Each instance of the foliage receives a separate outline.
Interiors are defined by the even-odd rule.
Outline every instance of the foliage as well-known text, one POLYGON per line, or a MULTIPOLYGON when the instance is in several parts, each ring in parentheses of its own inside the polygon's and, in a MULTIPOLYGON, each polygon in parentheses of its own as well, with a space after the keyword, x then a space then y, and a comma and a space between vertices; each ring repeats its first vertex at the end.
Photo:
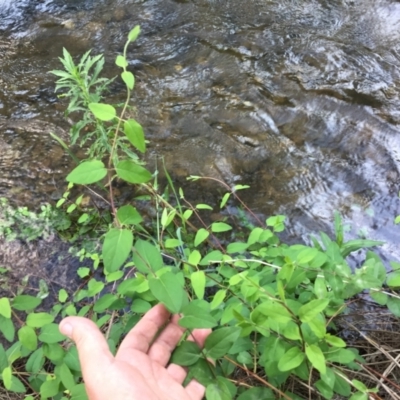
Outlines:
MULTIPOLYGON (((364 360, 357 349, 349 347, 337 333, 334 318, 347 312, 354 296, 367 294, 400 317, 400 300, 395 290, 400 286, 400 265, 392 263, 393 270, 388 274, 380 258, 369 249, 361 266, 353 270, 346 259, 352 253, 382 244, 371 240, 345 240, 340 215, 335 215, 335 239, 323 233, 308 246, 302 244, 288 245, 280 241, 279 234, 285 227, 285 215, 272 216, 255 226, 248 221, 241 229, 245 236, 236 235, 235 220, 227 217, 207 224, 209 213, 217 207, 206 204, 191 205, 181 188, 176 192, 168 173, 169 188, 175 196, 170 200, 166 193, 159 194, 157 181, 150 183, 152 176, 132 150, 125 147, 129 143, 136 151, 145 152, 146 146, 142 128, 136 120, 125 117, 135 80, 126 60, 127 47, 140 33, 138 26, 130 32, 122 55, 118 55, 116 63, 122 70, 121 77, 127 88, 127 101, 120 107, 99 102, 110 81, 99 77, 104 59, 100 56, 92 57, 86 52, 77 67, 66 49, 62 61, 65 71, 53 71, 59 78, 57 89, 67 89, 65 96, 70 98, 68 113, 81 112, 83 116, 71 131, 72 144, 83 127, 89 127, 87 136, 93 140, 88 155, 67 177, 68 189, 58 204, 70 214, 77 213, 78 235, 83 235, 90 221, 101 225, 101 250, 82 250, 80 254, 93 260, 93 271, 102 268, 104 279, 97 279, 90 268, 81 268, 76 272, 85 282, 75 291, 60 289, 57 301, 50 310, 44 311, 39 298, 26 294, 0 299, 0 331, 11 346, 5 350, 0 344, 0 369, 4 387, 13 392, 30 392, 26 399, 86 399, 76 348, 59 333, 56 321, 67 315, 89 316, 105 332, 110 348, 114 351, 123 337, 154 304, 161 302, 172 312, 181 314, 180 325, 186 328, 186 337, 196 328, 213 328, 202 349, 194 342, 181 341, 170 361, 188 368, 188 380, 194 377, 206 386, 206 400, 300 398, 285 389, 287 381, 294 377, 308 384, 314 395, 329 399, 336 394, 353 399, 365 399, 376 390, 351 377, 351 371, 358 371, 364 360), (118 204, 113 187, 115 179, 140 186, 148 195, 157 212, 154 234, 149 234, 144 226, 144 219, 133 204, 118 204), (112 220, 101 217, 97 209, 84 210, 80 208, 83 194, 74 201, 69 200, 72 185, 93 185, 96 189, 107 191, 112 220), (240 372, 252 379, 242 383, 240 372)), ((226 190, 219 205, 222 214, 229 203, 238 202, 247 216, 252 215, 237 195, 246 185, 228 186, 222 183, 226 190)), ((194 182, 203 178, 191 177, 194 182)))

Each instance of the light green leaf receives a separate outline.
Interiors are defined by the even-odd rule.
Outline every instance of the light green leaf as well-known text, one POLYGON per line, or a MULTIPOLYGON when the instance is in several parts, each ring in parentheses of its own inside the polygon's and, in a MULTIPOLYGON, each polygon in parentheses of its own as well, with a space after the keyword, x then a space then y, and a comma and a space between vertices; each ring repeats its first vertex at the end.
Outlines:
POLYGON ((129 71, 125 71, 121 73, 121 77, 124 82, 129 89, 132 90, 133 90, 134 85, 135 81, 134 75, 129 71))
POLYGON ((139 184, 148 182, 152 178, 152 174, 148 170, 132 161, 128 160, 123 160, 118 163, 116 167, 116 171, 118 176, 119 177, 127 182, 135 184, 139 184))
POLYGON ((198 345, 194 342, 188 341, 184 341, 181 345, 176 348, 172 355, 170 362, 179 365, 184 366, 188 366, 192 365, 197 362, 197 361, 201 356, 201 351, 198 345))
POLYGON ((212 210, 214 209, 210 206, 206 204, 197 204, 196 207, 197 209, 201 209, 212 210))
POLYGON ((197 232, 194 241, 194 246, 196 247, 208 238, 209 234, 209 233, 206 229, 202 228, 200 228, 197 232))
POLYGON ((192 273, 190 278, 193 289, 196 295, 199 299, 203 299, 205 290, 206 281, 206 277, 204 271, 194 271, 196 272, 192 273))
POLYGON ((68 294, 66 290, 64 289, 60 289, 58 294, 58 298, 61 303, 63 303, 67 300, 68 296, 68 294))
POLYGON ((26 325, 19 329, 18 333, 18 337, 23 346, 24 346, 28 349, 33 351, 36 350, 37 346, 37 338, 35 330, 31 327, 30 327, 26 325))
POLYGON ((143 219, 139 213, 136 208, 131 205, 128 204, 121 207, 117 210, 117 217, 119 221, 122 225, 136 225, 140 224, 143 220, 143 219))
POLYGON ((267 300, 257 306, 255 310, 277 322, 282 323, 286 323, 292 320, 292 316, 286 307, 279 303, 267 300))
POLYGON ((10 366, 7 366, 2 372, 2 377, 5 388, 9 390, 11 389, 11 383, 12 375, 12 371, 10 366))
POLYGON ((141 30, 140 28, 141 27, 137 25, 129 32, 128 36, 128 40, 131 42, 135 41, 139 35, 141 30))
POLYGON ((211 224, 211 231, 215 233, 224 232, 231 230, 232 228, 231 226, 223 222, 215 222, 211 224))
POLYGON ((156 278, 149 278, 149 284, 150 290, 154 297, 159 301, 165 305, 165 306, 171 313, 176 314, 180 313, 186 293, 181 285, 178 281, 176 275, 171 272, 167 272, 156 278))
POLYGON ((15 310, 23 311, 32 310, 41 304, 42 300, 38 298, 32 296, 26 295, 20 295, 15 297, 12 301, 12 308, 17 309, 15 310))
POLYGON ((321 374, 325 374, 326 372, 326 366, 325 357, 323 353, 320 348, 316 345, 310 345, 310 346, 306 344, 306 354, 309 361, 310 361, 314 368, 318 370, 321 374))
POLYGON ((235 342, 239 337, 241 332, 240 328, 232 326, 233 327, 223 327, 212 332, 206 339, 204 349, 205 347, 206 356, 215 359, 221 358, 227 354, 229 350, 235 342))
POLYGON ((128 63, 125 57, 121 55, 119 55, 116 57, 115 64, 118 66, 122 68, 126 68, 128 65, 128 63))
POLYGON ((13 342, 15 333, 15 328, 12 319, 5 318, 4 316, 0 315, 0 330, 4 336, 9 342, 13 342))
POLYGON ((86 161, 80 164, 75 168, 67 175, 66 180, 73 183, 85 185, 91 184, 99 181, 104 178, 107 174, 107 170, 104 165, 102 161, 98 160, 94 160, 90 161, 86 161))
POLYGON ((303 361, 305 357, 305 354, 296 346, 289 349, 278 362, 278 369, 283 372, 292 370, 298 367, 303 361))
POLYGON ((127 229, 123 229, 111 228, 106 234, 103 246, 102 251, 103 260, 105 269, 110 272, 113 272, 119 269, 123 264, 125 262, 131 251, 133 243, 133 235, 131 231, 127 229))
POLYGON ((57 379, 50 379, 52 380, 48 380, 44 381, 40 387, 40 391, 41 399, 46 399, 51 398, 57 395, 59 391, 59 380, 57 379))
POLYGON ((116 116, 116 111, 114 107, 110 105, 106 104, 98 103, 89 103, 88 106, 90 110, 94 115, 96 118, 102 121, 109 121, 115 118, 116 116))
POLYGON ((47 313, 41 312, 39 313, 32 313, 27 316, 26 323, 29 326, 33 328, 40 328, 44 326, 53 322, 55 317, 47 313))
POLYGON ((311 321, 328 306, 329 302, 329 299, 315 299, 317 300, 313 300, 306 304, 299 308, 299 317, 300 318, 302 322, 307 322, 311 321))
POLYGON ((145 138, 142 126, 136 121, 133 119, 131 119, 124 122, 124 132, 131 144, 141 152, 145 154, 146 148, 145 138))
POLYGON ((222 209, 226 204, 231 194, 232 193, 225 193, 221 201, 220 205, 220 209, 222 209))
POLYGON ((400 287, 400 271, 396 271, 389 274, 388 275, 387 280, 387 284, 388 286, 393 288, 400 287))
POLYGON ((188 258, 188 263, 192 265, 197 266, 201 259, 201 255, 199 251, 195 249, 190 254, 188 258))
POLYGON ((219 306, 223 301, 226 295, 227 291, 228 290, 223 289, 219 289, 214 296, 210 306, 211 308, 211 310, 213 310, 219 307, 219 306))
POLYGON ((9 299, 5 297, 4 297, 0 299, 0 315, 2 315, 6 318, 11 318, 11 308, 9 299))
POLYGON ((324 338, 326 342, 332 346, 342 348, 346 347, 346 343, 340 338, 332 335, 330 334, 326 334, 324 338))

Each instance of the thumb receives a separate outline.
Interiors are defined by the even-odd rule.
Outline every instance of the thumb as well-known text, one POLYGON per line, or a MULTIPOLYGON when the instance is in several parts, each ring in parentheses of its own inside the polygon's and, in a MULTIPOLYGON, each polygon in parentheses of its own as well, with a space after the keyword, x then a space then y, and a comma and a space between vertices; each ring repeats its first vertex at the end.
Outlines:
POLYGON ((98 383, 97 381, 102 378, 102 374, 112 362, 113 358, 106 341, 103 335, 94 322, 88 319, 81 317, 67 317, 60 322, 59 328, 61 333, 67 336, 75 342, 78 352, 84 380, 89 387, 98 383))

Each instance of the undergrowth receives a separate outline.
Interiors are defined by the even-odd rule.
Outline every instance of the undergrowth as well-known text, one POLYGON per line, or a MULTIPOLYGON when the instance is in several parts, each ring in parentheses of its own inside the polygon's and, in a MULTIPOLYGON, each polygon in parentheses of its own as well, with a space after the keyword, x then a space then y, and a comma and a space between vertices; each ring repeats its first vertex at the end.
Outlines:
MULTIPOLYGON (((86 395, 76 348, 59 333, 57 321, 68 315, 88 316, 105 332, 110 349, 114 352, 123 337, 154 304, 161 302, 173 313, 182 314, 179 323, 189 335, 195 328, 213 328, 202 351, 195 342, 181 341, 170 361, 188 368, 187 381, 194 377, 206 387, 206 400, 253 399, 346 398, 357 400, 381 398, 383 386, 362 378, 366 361, 359 349, 350 345, 338 334, 343 316, 347 315, 355 301, 366 297, 396 317, 400 316, 400 264, 392 262, 388 272, 377 254, 370 250, 382 243, 370 240, 345 240, 340 215, 335 214, 334 239, 323 233, 312 239, 312 245, 282 243, 279 235, 285 228, 285 215, 276 215, 260 221, 237 196, 247 185, 229 186, 212 178, 189 177, 192 182, 210 178, 225 191, 218 205, 193 204, 186 199, 183 189, 176 189, 167 171, 168 191, 161 192, 157 176, 146 169, 142 160, 147 145, 141 124, 127 115, 136 77, 128 70, 127 47, 139 36, 140 28, 136 26, 129 34, 123 53, 116 58, 116 65, 122 69, 120 77, 126 86, 127 94, 125 104, 113 105, 106 103, 104 93, 112 80, 100 76, 104 62, 103 56, 86 53, 77 65, 65 48, 61 62, 65 69, 52 71, 58 78, 56 87, 69 102, 66 112, 79 117, 71 131, 71 143, 88 144, 87 159, 78 161, 66 143, 52 135, 78 163, 66 178, 68 186, 57 206, 62 215, 44 205, 40 226, 25 232, 28 240, 47 232, 56 214, 64 239, 77 240, 89 237, 101 246, 81 247, 77 254, 83 259, 90 260, 93 266, 77 270, 82 283, 77 290, 60 289, 57 300, 50 310, 42 309, 42 299, 26 293, 0 298, 0 330, 8 346, 0 345, 0 371, 4 387, 10 392, 23 393, 26 399, 86 399, 86 395), (116 180, 140 187, 141 197, 152 204, 156 213, 151 230, 135 205, 135 200, 121 205, 113 187, 116 180), (248 218, 238 233, 231 217, 224 211, 229 203, 238 206, 248 218), (365 248, 365 257, 358 269, 349 268, 348 255, 365 248), (220 210, 221 219, 208 223, 210 212, 220 210), (107 206, 107 211, 95 205, 98 198, 107 206)), ((0 233, 11 238, 19 233, 14 228, 31 216, 26 208, 15 212, 3 201, 7 224, 0 233)), ((389 394, 390 383, 384 381, 389 394)))

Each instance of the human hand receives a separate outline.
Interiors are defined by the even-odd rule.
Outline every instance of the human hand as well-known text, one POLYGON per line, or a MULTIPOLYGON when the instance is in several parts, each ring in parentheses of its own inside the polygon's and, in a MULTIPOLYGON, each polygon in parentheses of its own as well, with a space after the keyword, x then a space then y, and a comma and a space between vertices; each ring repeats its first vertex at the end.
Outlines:
MULTIPOLYGON (((179 317, 175 315, 170 319, 171 315, 162 304, 158 304, 148 311, 123 340, 115 357, 111 353, 107 343, 102 333, 92 321, 81 317, 67 317, 60 322, 60 332, 69 337, 76 343, 87 393, 90 400, 202 400, 206 388, 193 379, 185 388, 182 384, 187 374, 186 370, 182 367, 174 364, 168 364, 172 352, 179 341, 185 329, 177 324, 179 317)), ((212 330, 206 329, 193 330, 193 335, 197 343, 202 347, 206 338, 212 330)))

